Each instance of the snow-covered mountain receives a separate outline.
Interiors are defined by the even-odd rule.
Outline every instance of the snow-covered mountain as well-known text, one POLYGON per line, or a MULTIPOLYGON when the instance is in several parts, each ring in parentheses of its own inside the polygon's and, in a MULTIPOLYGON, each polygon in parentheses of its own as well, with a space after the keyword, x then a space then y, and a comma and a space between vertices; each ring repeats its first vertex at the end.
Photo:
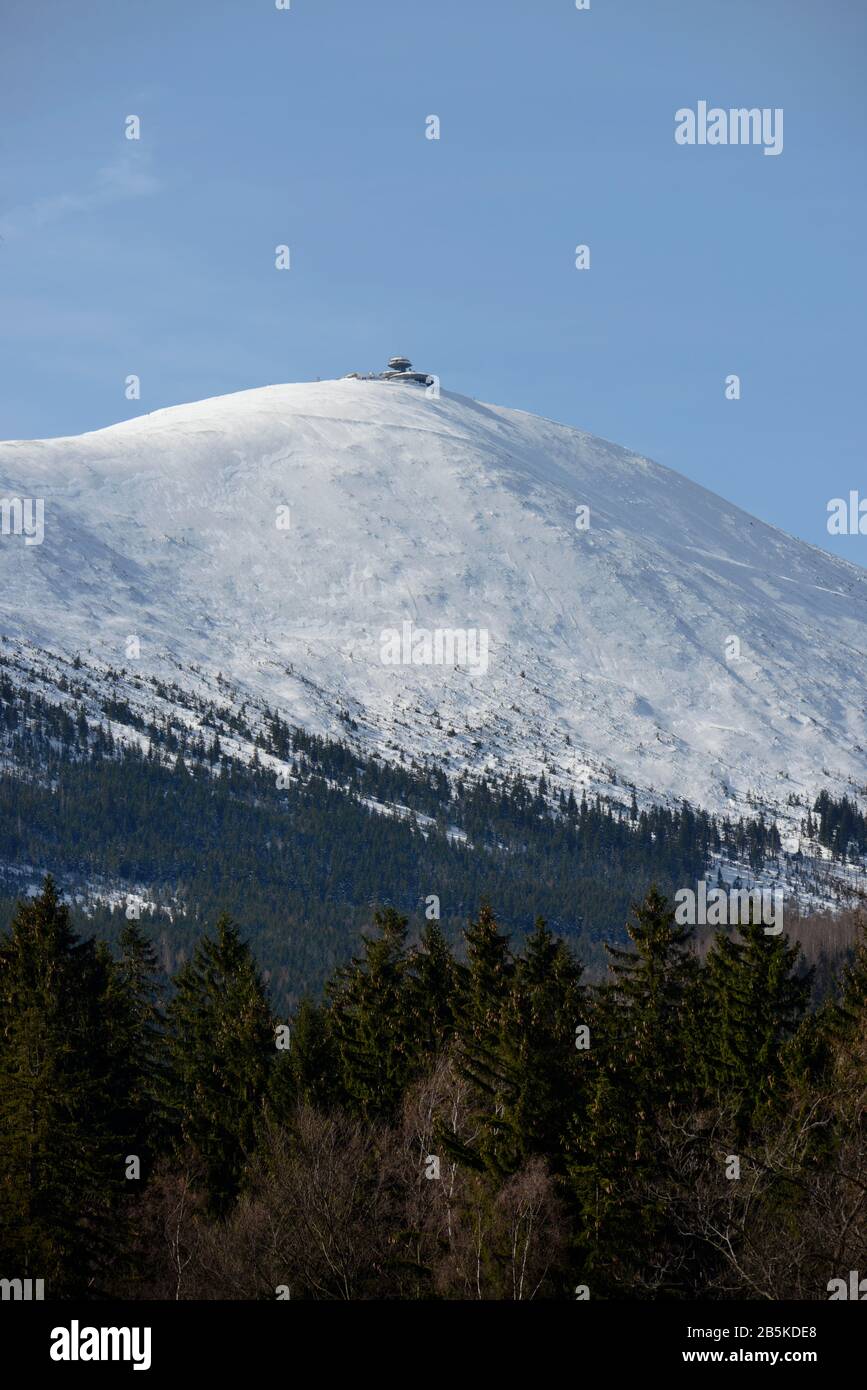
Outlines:
POLYGON ((786 810, 825 786, 836 797, 865 783, 867 660, 867 573, 763 523, 675 472, 585 433, 541 418, 401 381, 346 379, 312 384, 279 385, 163 410, 80 437, 0 444, 0 492, 26 505, 4 507, 0 555, 2 630, 27 670, 65 673, 76 656, 103 681, 109 666, 132 706, 154 709, 153 678, 225 703, 277 709, 287 721, 377 748, 388 756, 434 757, 453 769, 520 768, 564 786, 598 788, 623 798, 630 782, 645 796, 676 796, 730 815, 757 803, 786 810), (470 632, 464 665, 388 663, 401 651, 382 635, 411 623, 411 651, 425 658, 422 629, 470 632), (15 529, 31 516, 31 543, 15 529), (38 507, 44 498, 44 534, 39 544, 38 507))

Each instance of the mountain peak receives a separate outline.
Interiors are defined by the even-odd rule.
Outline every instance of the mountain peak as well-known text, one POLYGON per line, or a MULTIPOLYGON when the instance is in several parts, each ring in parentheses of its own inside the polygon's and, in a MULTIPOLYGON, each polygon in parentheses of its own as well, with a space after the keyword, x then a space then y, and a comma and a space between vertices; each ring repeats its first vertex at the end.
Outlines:
POLYGON ((276 708, 287 720, 333 736, 353 721, 363 742, 388 757, 436 758, 452 770, 509 769, 621 797, 623 784, 732 813, 758 801, 780 809, 825 787, 840 794, 864 773, 867 593, 864 572, 755 519, 673 471, 569 426, 409 382, 399 373, 260 388, 158 411, 80 437, 0 445, 6 496, 44 499, 44 539, 28 547, 12 532, 0 544, 5 629, 25 651, 34 645, 114 667, 134 701, 142 675, 206 686, 219 672, 236 699, 276 708), (138 638, 138 658, 126 658, 128 636, 138 638))

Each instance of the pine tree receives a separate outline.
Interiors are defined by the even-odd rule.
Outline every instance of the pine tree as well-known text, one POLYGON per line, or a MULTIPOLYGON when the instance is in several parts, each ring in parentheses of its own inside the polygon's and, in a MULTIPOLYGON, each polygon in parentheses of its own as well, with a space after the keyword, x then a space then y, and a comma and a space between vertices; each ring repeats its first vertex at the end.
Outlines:
POLYGON ((468 1145, 451 1136, 443 1141, 451 1155, 470 1166, 503 1174, 514 1171, 519 1143, 511 1122, 506 1117, 506 1107, 516 1096, 517 1080, 510 1062, 508 1046, 504 1035, 515 967, 507 935, 501 932, 490 906, 484 903, 476 920, 470 923, 465 933, 468 961, 462 972, 461 1004, 457 1024, 457 1066, 463 1077, 471 1083, 475 1097, 475 1141, 468 1145))
POLYGON ((328 1009, 309 998, 304 998, 297 1009, 291 1025, 290 1047, 286 1053, 278 1052, 272 1076, 271 1097, 273 1107, 281 1117, 287 1118, 297 1104, 313 1105, 326 1110, 342 1097, 338 1080, 339 1062, 328 1009))
POLYGON ((651 888, 642 903, 633 907, 634 920, 627 925, 627 932, 636 949, 629 952, 606 944, 613 981, 602 991, 597 1018, 603 1029, 599 1043, 608 1050, 602 1064, 631 1079, 629 1086, 638 1105, 633 1114, 635 1122, 635 1151, 640 1154, 645 1126, 649 1135, 655 1129, 654 1116, 659 1106, 667 1106, 681 1094, 694 1044, 692 993, 698 974, 696 960, 687 948, 692 928, 677 926, 673 910, 656 887, 651 888))
POLYGON ((407 920, 392 907, 374 914, 377 936, 363 936, 363 954, 338 971, 331 989, 330 1013, 339 1059, 343 1087, 350 1102, 368 1117, 391 1117, 414 1070, 406 944, 407 920))
POLYGON ((105 1003, 110 964, 90 941, 82 942, 70 927, 68 909, 60 903, 52 878, 47 877, 40 897, 19 905, 9 931, 0 940, 0 1151, 0 1243, 4 1269, 16 1277, 45 1278, 50 1296, 84 1293, 110 1262, 113 1231, 110 1216, 123 1184, 123 1136, 117 1137, 106 1098, 114 1094, 105 1003))
POLYGON ((268 1088, 269 1072, 275 1053, 275 1029, 262 981, 250 950, 228 917, 220 917, 214 937, 204 936, 197 945, 192 958, 175 976, 176 993, 167 1010, 169 1051, 171 1066, 167 1099, 180 1140, 190 1147, 202 1165, 209 1204, 214 1212, 226 1211, 239 1191, 245 1159, 254 1146, 257 1120, 268 1088))
POLYGON ((737 1132, 745 1134, 755 1116, 773 1097, 783 1072, 783 1044, 793 1036, 808 1003, 811 974, 798 974, 799 945, 789 945, 785 935, 770 935, 759 922, 738 927, 739 939, 718 932, 707 958, 707 988, 710 1007, 705 1034, 705 1063, 709 1079, 716 1092, 737 1098, 737 1132))
POLYGON ((465 933, 468 963, 466 970, 461 1032, 461 1037, 469 1054, 475 1045, 482 1052, 487 1044, 493 1044, 495 1049, 499 1039, 504 1007, 509 995, 514 969, 514 962, 510 949, 508 936, 501 932, 490 904, 484 903, 477 919, 470 923, 465 933))
POLYGON ((517 960, 506 1013, 502 1040, 506 1071, 511 1082, 503 1110, 516 1142, 515 1162, 532 1154, 544 1155, 555 1167, 559 1166, 567 1135, 579 1108, 580 1072, 576 1044, 576 1028, 583 1020, 583 992, 580 985, 582 969, 563 940, 555 938, 540 917, 517 960))
POLYGON ((409 961, 409 989, 408 996, 412 1045, 420 1070, 429 1068, 437 1052, 445 1046, 453 1035, 459 1002, 460 972, 442 930, 436 922, 428 922, 421 934, 419 945, 411 954, 409 961))
POLYGON ((141 1159, 143 1180, 164 1136, 165 1126, 162 1102, 166 1081, 164 1022, 158 1005, 157 984, 158 970, 154 948, 138 924, 130 920, 123 929, 120 938, 120 959, 110 970, 106 999, 107 1020, 109 1025, 114 1093, 112 1100, 113 1113, 118 1117, 118 1128, 126 1137, 130 1152, 141 1159))
POLYGON ((687 948, 692 930, 676 925, 674 911, 655 886, 634 909, 626 930, 636 949, 629 951, 607 945, 613 977, 596 994, 590 1020, 590 1048, 586 1054, 588 1099, 586 1121, 575 1137, 570 1168, 588 1232, 588 1268, 610 1269, 628 1259, 640 1265, 665 1227, 666 1213, 639 1198, 644 1174, 658 1175, 663 1167, 661 1129, 692 1097, 692 1078, 696 1054, 695 990, 698 971, 696 960, 687 948))

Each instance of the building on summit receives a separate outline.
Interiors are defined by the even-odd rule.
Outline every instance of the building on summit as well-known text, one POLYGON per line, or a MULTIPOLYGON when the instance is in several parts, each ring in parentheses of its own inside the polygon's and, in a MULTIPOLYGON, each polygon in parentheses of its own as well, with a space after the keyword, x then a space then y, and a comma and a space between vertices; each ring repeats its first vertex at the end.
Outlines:
POLYGON ((427 386, 431 384, 433 379, 428 373, 414 370, 409 358, 402 356, 393 356, 389 360, 385 370, 378 373, 369 373, 351 372, 343 379, 380 380, 411 382, 427 386))

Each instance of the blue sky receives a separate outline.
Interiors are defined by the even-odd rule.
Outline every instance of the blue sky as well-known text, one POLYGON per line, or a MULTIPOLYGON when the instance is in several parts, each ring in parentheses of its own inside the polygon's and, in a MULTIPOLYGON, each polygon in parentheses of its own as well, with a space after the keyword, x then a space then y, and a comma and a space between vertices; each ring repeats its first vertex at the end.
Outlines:
POLYGON ((260 385, 377 368, 402 351, 453 390, 571 422, 674 467, 761 517, 859 563, 867 563, 867 537, 829 537, 827 500, 867 486, 864 443, 865 199, 867 8, 856 0, 594 0, 584 13, 570 0, 293 0, 287 12, 268 0, 86 0, 79 5, 0 0, 0 286, 0 438, 73 434, 163 406, 260 385), (784 152, 771 158, 758 147, 681 147, 674 142, 675 110, 708 105, 784 108, 784 152), (274 270, 274 247, 291 246, 292 271, 274 270), (574 269, 575 244, 591 246, 590 271, 574 269), (141 402, 124 399, 128 374, 141 376, 141 402), (728 374, 741 376, 741 400, 724 399, 728 374), (141 117, 140 141, 124 138, 127 115, 141 117), (425 139, 425 118, 439 116, 441 139, 425 139))

